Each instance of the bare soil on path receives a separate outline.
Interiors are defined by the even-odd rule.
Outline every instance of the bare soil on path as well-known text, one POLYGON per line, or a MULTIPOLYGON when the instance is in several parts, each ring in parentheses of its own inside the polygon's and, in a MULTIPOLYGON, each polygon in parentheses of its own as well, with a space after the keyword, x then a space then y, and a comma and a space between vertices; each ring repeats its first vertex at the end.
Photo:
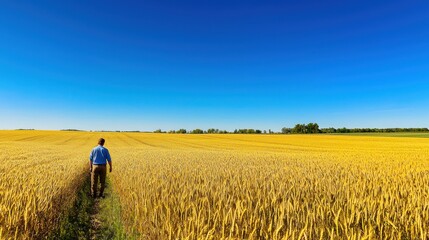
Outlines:
POLYGON ((101 199, 98 199, 98 198, 94 200, 94 203, 92 211, 90 217, 90 229, 89 231, 90 235, 90 239, 93 240, 99 239, 100 232, 102 223, 100 219, 99 213, 100 203, 100 201, 101 199))

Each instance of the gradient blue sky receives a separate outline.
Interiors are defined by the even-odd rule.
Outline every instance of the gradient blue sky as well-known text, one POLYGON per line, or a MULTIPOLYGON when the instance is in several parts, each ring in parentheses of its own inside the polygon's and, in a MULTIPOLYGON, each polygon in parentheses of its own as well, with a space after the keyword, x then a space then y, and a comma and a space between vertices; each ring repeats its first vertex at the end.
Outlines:
POLYGON ((305 1, 70 1, 42 1, 0 1, 0 129, 29 128, 43 129, 132 130, 215 128, 231 130, 238 128, 255 128, 279 131, 282 126, 292 127, 296 123, 318 122, 321 127, 429 127, 429 1, 305 1))

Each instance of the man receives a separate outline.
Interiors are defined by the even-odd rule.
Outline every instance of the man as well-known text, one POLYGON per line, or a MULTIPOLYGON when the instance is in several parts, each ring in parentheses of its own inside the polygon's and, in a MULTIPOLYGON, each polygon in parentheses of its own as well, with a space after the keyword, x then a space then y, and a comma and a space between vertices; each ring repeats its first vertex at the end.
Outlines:
POLYGON ((111 157, 107 148, 104 147, 105 139, 100 138, 98 142, 98 146, 92 149, 89 158, 90 162, 91 182, 91 196, 96 199, 97 195, 98 178, 100 178, 101 187, 100 190, 100 194, 97 196, 104 198, 104 193, 106 174, 106 161, 110 167, 110 172, 112 172, 112 166, 111 157))

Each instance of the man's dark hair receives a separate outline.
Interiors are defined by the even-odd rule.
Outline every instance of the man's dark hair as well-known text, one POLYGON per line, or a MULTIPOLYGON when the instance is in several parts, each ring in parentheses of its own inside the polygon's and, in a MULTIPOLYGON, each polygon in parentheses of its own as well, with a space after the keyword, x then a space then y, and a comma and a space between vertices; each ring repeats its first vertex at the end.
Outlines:
POLYGON ((103 146, 105 142, 105 139, 104 138, 100 138, 98 142, 98 144, 103 146))

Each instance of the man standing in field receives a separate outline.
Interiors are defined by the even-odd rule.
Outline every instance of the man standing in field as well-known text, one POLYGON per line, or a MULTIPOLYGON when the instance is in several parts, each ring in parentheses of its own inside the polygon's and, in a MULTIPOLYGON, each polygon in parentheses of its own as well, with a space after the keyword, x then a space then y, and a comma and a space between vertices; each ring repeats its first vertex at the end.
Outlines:
POLYGON ((106 164, 108 163, 110 167, 110 172, 112 172, 112 168, 111 157, 108 149, 104 147, 105 139, 100 138, 98 142, 98 146, 92 149, 89 158, 90 162, 91 182, 91 196, 96 199, 97 195, 97 191, 98 179, 100 179, 101 186, 100 190, 100 194, 97 196, 104 198, 104 193, 106 174, 106 164))

